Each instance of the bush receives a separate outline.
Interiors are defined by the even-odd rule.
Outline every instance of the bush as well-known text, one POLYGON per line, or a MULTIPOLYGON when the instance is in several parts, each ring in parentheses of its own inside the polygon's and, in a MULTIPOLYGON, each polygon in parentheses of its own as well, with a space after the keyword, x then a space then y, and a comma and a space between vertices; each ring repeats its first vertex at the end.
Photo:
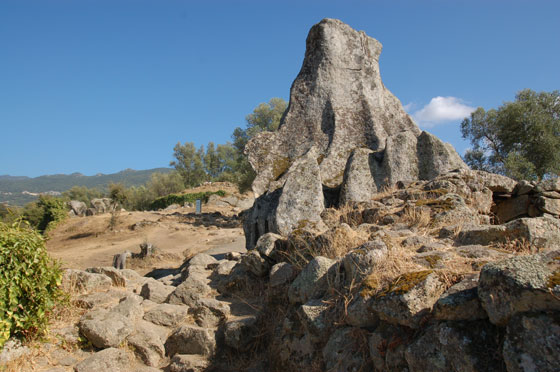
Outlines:
POLYGON ((50 197, 46 196, 40 196, 37 205, 42 211, 42 215, 40 221, 36 227, 39 231, 43 233, 47 232, 52 229, 61 221, 65 219, 68 215, 68 209, 67 204, 65 200, 61 198, 50 197))
POLYGON ((62 297, 62 292, 59 288, 61 281, 62 273, 58 264, 50 259, 46 251, 43 237, 36 231, 24 226, 19 221, 10 225, 0 222, 0 348, 11 335, 28 337, 39 334, 44 331, 47 325, 49 312, 62 297))
POLYGON ((29 203, 23 208, 23 219, 29 223, 34 228, 43 233, 47 232, 56 226, 56 224, 64 219, 68 216, 68 209, 66 201, 62 198, 57 198, 49 196, 45 196, 41 195, 38 201, 29 203))
POLYGON ((226 194, 224 190, 220 190, 215 192, 204 192, 184 194, 179 195, 177 194, 172 194, 162 197, 155 199, 150 206, 152 210, 163 209, 170 205, 175 204, 183 205, 185 203, 194 203, 198 199, 202 200, 203 202, 207 202, 210 195, 214 195, 225 196, 226 194))

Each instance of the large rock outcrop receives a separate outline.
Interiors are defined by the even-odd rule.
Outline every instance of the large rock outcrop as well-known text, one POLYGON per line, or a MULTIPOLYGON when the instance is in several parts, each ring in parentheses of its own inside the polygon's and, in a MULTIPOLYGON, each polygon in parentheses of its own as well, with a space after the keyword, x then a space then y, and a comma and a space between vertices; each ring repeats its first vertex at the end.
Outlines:
POLYGON ((337 20, 325 19, 311 28, 307 38, 305 58, 300 72, 291 88, 289 106, 276 133, 260 133, 247 144, 246 152, 257 175, 252 187, 257 199, 254 206, 249 212, 245 227, 248 248, 252 248, 260 235, 270 231, 285 235, 311 221, 314 228, 321 230, 320 215, 325 205, 367 201, 372 193, 387 185, 392 185, 399 181, 429 180, 447 171, 467 167, 452 147, 428 133, 421 131, 403 108, 400 102, 382 83, 379 68, 379 58, 382 48, 381 43, 337 20), (290 210, 290 220, 286 218, 285 210, 290 210))

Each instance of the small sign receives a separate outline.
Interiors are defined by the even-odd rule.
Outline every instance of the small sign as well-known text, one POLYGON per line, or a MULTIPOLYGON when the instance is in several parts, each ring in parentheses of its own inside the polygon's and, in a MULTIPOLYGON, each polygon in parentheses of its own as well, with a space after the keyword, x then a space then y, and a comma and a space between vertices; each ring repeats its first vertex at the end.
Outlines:
POLYGON ((201 214, 201 201, 202 200, 198 199, 196 201, 196 212, 194 213, 198 214, 201 214))

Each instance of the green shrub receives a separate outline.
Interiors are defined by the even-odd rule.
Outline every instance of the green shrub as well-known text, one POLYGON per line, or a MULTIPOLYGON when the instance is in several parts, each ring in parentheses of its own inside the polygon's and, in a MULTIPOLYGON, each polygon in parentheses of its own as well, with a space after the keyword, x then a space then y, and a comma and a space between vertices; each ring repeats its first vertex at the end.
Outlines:
POLYGON ((61 282, 62 274, 58 264, 50 259, 46 250, 43 237, 36 231, 18 221, 10 225, 0 222, 0 349, 10 336, 26 337, 39 334, 44 331, 47 325, 49 312, 62 297, 62 293, 59 287, 61 282))
POLYGON ((38 203, 39 207, 43 209, 43 213, 42 218, 37 227, 38 230, 42 232, 46 232, 52 229, 61 221, 65 219, 68 215, 68 209, 67 204, 65 200, 61 198, 48 197, 40 196, 38 203))
POLYGON ((209 196, 214 195, 225 196, 227 192, 221 190, 214 192, 204 192, 184 194, 172 194, 162 197, 155 199, 152 203, 150 207, 153 210, 161 209, 165 208, 170 205, 175 204, 183 205, 185 203, 194 203, 198 198, 204 202, 208 201, 209 196))
POLYGON ((57 224, 68 216, 68 209, 66 201, 62 198, 58 198, 54 197, 41 195, 37 202, 28 203, 25 207, 23 213, 23 218, 34 228, 43 233, 47 232, 56 226, 57 224))

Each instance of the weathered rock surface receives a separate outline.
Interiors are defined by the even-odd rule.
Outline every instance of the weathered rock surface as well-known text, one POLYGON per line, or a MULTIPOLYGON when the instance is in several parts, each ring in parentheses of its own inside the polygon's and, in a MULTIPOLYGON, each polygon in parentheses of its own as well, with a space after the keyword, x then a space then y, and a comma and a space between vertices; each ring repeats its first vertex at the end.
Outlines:
POLYGON ((157 280, 151 279, 144 284, 141 289, 140 294, 145 299, 158 303, 162 303, 166 301, 169 296, 176 288, 172 286, 165 285, 157 280))
POLYGON ((122 286, 122 287, 126 286, 126 279, 124 275, 123 275, 121 271, 113 267, 96 267, 92 268, 89 268, 85 271, 92 273, 103 274, 111 278, 113 286, 122 286))
POLYGON ((370 334, 368 341, 369 350, 375 371, 382 372, 397 372, 408 371, 408 363, 406 362, 404 353, 407 345, 411 338, 409 334, 401 327, 385 323, 383 323, 370 334))
POLYGON ((263 277, 267 275, 270 269, 270 265, 261 255, 257 250, 253 250, 248 252, 242 257, 240 261, 243 266, 250 272, 259 277, 263 277))
POLYGON ((144 311, 142 306, 143 298, 137 295, 133 294, 129 294, 120 300, 119 304, 112 308, 111 312, 121 315, 129 319, 133 322, 135 322, 143 317, 144 311))
POLYGON ((501 261, 485 265, 481 271, 478 289, 478 294, 482 304, 488 315, 491 322, 504 327, 511 317, 519 313, 535 311, 542 311, 551 310, 560 311, 560 259, 560 251, 555 251, 547 254, 514 257, 501 261))
POLYGON ((96 309, 85 314, 81 319, 78 325, 81 333, 95 346, 99 348, 103 348, 118 347, 123 340, 133 331, 133 324, 130 319, 118 313, 101 309, 96 309))
POLYGON ((84 216, 86 212, 87 208, 87 205, 83 202, 76 200, 72 200, 68 202, 70 209, 74 212, 76 216, 84 216))
POLYGON ((199 372, 206 371, 209 364, 209 361, 205 358, 201 356, 195 355, 181 354, 177 354, 171 359, 171 363, 169 366, 169 372, 199 372))
POLYGON ((525 218, 515 219, 503 225, 465 225, 459 233, 457 239, 458 243, 465 245, 475 244, 488 245, 492 243, 506 243, 513 240, 525 241, 538 248, 547 250, 556 247, 560 238, 560 219, 548 217, 525 218))
POLYGON ((90 273, 81 270, 67 269, 64 273, 62 282, 65 287, 71 290, 76 289, 80 291, 84 291, 89 292, 93 290, 101 290, 110 288, 112 284, 112 280, 107 276, 103 274, 90 273))
POLYGON ((270 271, 269 282, 270 287, 276 287, 284 285, 290 283, 293 278, 295 273, 294 269, 292 265, 286 262, 282 262, 273 266, 270 271))
POLYGON ((91 207, 95 210, 95 214, 100 214, 105 213, 110 211, 112 207, 112 200, 109 198, 96 198, 91 200, 91 207))
POLYGON ((143 319, 158 325, 170 327, 176 327, 187 319, 189 307, 183 305, 163 304, 159 304, 148 311, 144 315, 143 319))
POLYGON ((484 319, 488 317, 481 305, 478 296, 478 277, 475 275, 469 275, 460 282, 452 286, 439 298, 434 307, 434 317, 438 319, 447 320, 475 320, 484 319))
POLYGON ((158 331, 153 324, 146 322, 141 322, 135 327, 135 331, 127 337, 128 344, 132 346, 135 354, 148 366, 158 366, 162 358, 165 358, 165 347, 158 331))
POLYGON ((248 249, 254 247, 259 236, 269 232, 279 233, 285 236, 301 225, 303 221, 320 225, 320 216, 325 204, 368 201, 375 191, 386 185, 392 185, 399 181, 413 181, 419 179, 431 179, 442 173, 455 169, 466 169, 466 165, 452 147, 426 132, 421 132, 396 98, 386 89, 381 80, 378 63, 382 47, 379 42, 337 20, 325 19, 310 30, 307 40, 305 59, 301 70, 291 88, 290 103, 277 132, 261 133, 249 141, 245 150, 257 175, 252 187, 257 198, 244 224, 248 249))
POLYGON ((497 371, 504 370, 503 363, 499 357, 499 348, 497 332, 488 322, 445 322, 430 327, 406 349, 405 356, 410 372, 420 372, 429 371, 438 372, 459 371, 464 372, 487 371, 497 371))
POLYGON ((526 313, 515 317, 508 323, 506 338, 504 342, 503 355, 508 372, 525 372, 530 371, 549 372, 558 371, 560 363, 560 315, 557 311, 556 313, 526 313))
POLYGON ((311 300, 300 306, 297 313, 308 334, 310 334, 313 342, 323 342, 327 341, 329 335, 330 325, 328 317, 328 305, 318 298, 314 300, 311 300))
POLYGON ((196 326, 184 325, 179 327, 170 335, 165 344, 166 354, 172 357, 176 354, 194 354, 206 356, 211 356, 214 352, 216 348, 216 344, 215 331, 210 329, 202 328, 196 326))
POLYGON ((433 306, 446 288, 436 273, 430 270, 416 272, 405 274, 396 279, 390 286, 384 290, 380 296, 372 299, 370 308, 377 312, 380 318, 390 323, 403 325, 412 328, 418 328, 425 316, 429 315, 433 306))
POLYGON ((224 326, 224 340, 225 344, 234 349, 241 351, 246 351, 253 341, 257 334, 257 318, 253 316, 247 316, 242 318, 237 319, 227 322, 224 326))
POLYGON ((336 261, 323 257, 319 256, 312 259, 303 270, 296 278, 289 288, 288 295, 291 303, 304 303, 311 299, 321 295, 325 292, 329 284, 329 273, 336 264, 336 261))
POLYGON ((359 148, 354 150, 348 160, 344 174, 343 185, 340 194, 340 201, 341 205, 357 202, 365 202, 371 199, 372 195, 378 190, 374 180, 374 176, 372 173, 371 165, 375 160, 375 151, 363 148, 359 148))
POLYGON ((337 329, 330 337, 322 352, 326 367, 326 370, 333 371, 348 371, 371 370, 371 362, 368 363, 367 337, 365 332, 358 328, 346 327, 337 329))
POLYGON ((94 354, 90 357, 77 364, 74 368, 74 372, 97 372, 102 371, 125 372, 129 370, 130 359, 124 350, 113 348, 108 348, 94 354))

